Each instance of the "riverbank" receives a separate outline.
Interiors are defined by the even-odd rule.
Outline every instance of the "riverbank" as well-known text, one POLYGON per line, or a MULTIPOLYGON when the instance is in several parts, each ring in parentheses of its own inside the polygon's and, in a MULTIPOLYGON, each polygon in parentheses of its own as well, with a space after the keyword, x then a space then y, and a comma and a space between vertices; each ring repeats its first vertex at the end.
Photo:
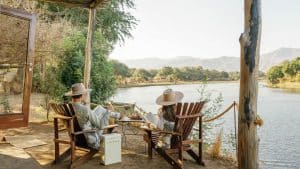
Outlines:
POLYGON ((280 82, 282 83, 274 84, 268 84, 267 87, 274 88, 290 89, 295 89, 299 90, 298 89, 300 90, 300 82, 280 82))
POLYGON ((235 82, 237 83, 240 81, 238 80, 236 81, 206 81, 208 82, 200 81, 185 81, 169 82, 150 82, 136 83, 132 84, 134 83, 123 85, 119 85, 118 88, 123 88, 138 87, 155 86, 160 86, 177 85, 192 84, 196 84, 213 83, 231 83, 235 82))

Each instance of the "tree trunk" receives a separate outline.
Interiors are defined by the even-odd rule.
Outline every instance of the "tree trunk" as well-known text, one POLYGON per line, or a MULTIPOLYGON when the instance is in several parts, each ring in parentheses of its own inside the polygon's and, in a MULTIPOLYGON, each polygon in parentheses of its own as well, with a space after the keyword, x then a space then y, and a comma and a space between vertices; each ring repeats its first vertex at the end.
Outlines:
POLYGON ((254 122, 257 117, 257 105, 258 83, 257 79, 258 75, 259 65, 260 43, 261 31, 261 0, 244 0, 245 19, 245 24, 244 33, 242 33, 240 37, 241 53, 241 66, 240 70, 241 75, 240 84, 239 110, 238 125, 238 161, 239 169, 259 169, 258 152, 258 139, 257 135, 256 126, 254 122))
MULTIPOLYGON (((90 86, 90 74, 91 68, 92 50, 93 33, 94 31, 95 19, 96 9, 94 8, 90 8, 89 11, 89 20, 88 29, 86 45, 85 52, 85 61, 84 78, 84 84, 86 88, 89 88, 90 86)), ((90 97, 89 93, 88 93, 85 99, 85 101, 88 105, 90 102, 90 97)))

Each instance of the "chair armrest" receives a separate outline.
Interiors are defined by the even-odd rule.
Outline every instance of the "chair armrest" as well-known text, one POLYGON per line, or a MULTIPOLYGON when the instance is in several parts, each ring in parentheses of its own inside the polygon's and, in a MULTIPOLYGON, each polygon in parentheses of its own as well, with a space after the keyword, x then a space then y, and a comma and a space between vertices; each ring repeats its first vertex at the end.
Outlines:
POLYGON ((184 119, 193 118, 200 117, 203 115, 201 114, 195 114, 193 115, 185 115, 187 116, 176 115, 176 118, 180 119, 184 119))
POLYGON ((69 120, 73 118, 71 117, 60 115, 56 115, 52 118, 58 119, 69 120))
POLYGON ((200 129, 196 127, 193 127, 193 130, 200 131, 200 129))
MULTIPOLYGON (((86 133, 92 133, 98 131, 98 129, 91 129, 89 130, 85 130, 72 133, 74 135, 78 135, 86 133)), ((106 126, 103 130, 107 130, 112 129, 118 126, 119 125, 110 125, 106 126)))
POLYGON ((153 129, 146 127, 142 127, 140 128, 146 131, 152 132, 156 132, 160 134, 162 133, 165 134, 169 134, 174 135, 181 136, 181 134, 177 132, 166 131, 164 130, 157 129, 153 129))
POLYGON ((160 130, 157 132, 165 134, 169 134, 178 136, 182 136, 181 135, 179 132, 172 132, 168 131, 160 130))
POLYGON ((141 127, 140 128, 147 131, 153 131, 155 130, 145 126, 143 126, 141 127))
POLYGON ((104 131, 106 129, 111 129, 119 126, 116 124, 114 125, 109 125, 104 127, 104 131))
POLYGON ((90 130, 85 130, 72 133, 74 135, 78 135, 86 133, 93 133, 97 131, 96 129, 92 129, 90 130))

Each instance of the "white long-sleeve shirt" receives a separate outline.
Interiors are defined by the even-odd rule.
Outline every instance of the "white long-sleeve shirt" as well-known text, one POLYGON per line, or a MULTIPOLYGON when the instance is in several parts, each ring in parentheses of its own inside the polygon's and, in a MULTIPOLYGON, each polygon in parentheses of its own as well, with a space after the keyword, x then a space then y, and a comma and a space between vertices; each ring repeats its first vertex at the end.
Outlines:
POLYGON ((72 104, 75 110, 75 114, 77 118, 78 123, 82 130, 98 129, 98 131, 94 133, 86 133, 84 134, 86 138, 89 147, 96 149, 100 149, 100 140, 101 142, 104 127, 108 125, 109 119, 111 117, 115 118, 119 118, 121 113, 111 112, 99 105, 93 110, 92 110, 88 107, 80 103, 74 102, 72 104))

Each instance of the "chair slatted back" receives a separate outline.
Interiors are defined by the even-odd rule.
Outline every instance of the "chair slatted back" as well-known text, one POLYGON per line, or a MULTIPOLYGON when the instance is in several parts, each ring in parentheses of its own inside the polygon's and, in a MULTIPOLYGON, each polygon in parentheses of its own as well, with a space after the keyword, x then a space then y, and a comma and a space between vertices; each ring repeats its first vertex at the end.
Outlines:
MULTIPOLYGON (((81 127, 79 125, 78 121, 76 117, 74 108, 72 104, 71 103, 63 104, 59 104, 51 103, 50 105, 55 112, 59 115, 67 116, 68 117, 72 117, 73 121, 73 131, 71 131, 71 126, 72 125, 64 123, 66 126, 69 134, 70 136, 72 132, 76 132, 82 131, 81 127)), ((76 135, 75 144, 76 146, 84 148, 89 148, 87 144, 87 142, 85 136, 82 134, 78 135, 76 135)))
MULTIPOLYGON (((193 128, 193 127, 199 116, 196 115, 201 115, 201 111, 203 107, 205 102, 198 102, 192 103, 194 102, 190 103, 177 103, 176 117, 177 116, 184 117, 182 118, 175 118, 175 123, 173 131, 182 133, 182 138, 183 140, 187 140, 193 128)), ((171 141, 171 146, 172 148, 176 148, 178 145, 178 137, 176 136, 172 136, 171 141)))
POLYGON ((51 108, 55 111, 56 114, 66 116, 68 115, 65 115, 64 110, 61 109, 59 105, 58 107, 58 104, 54 103, 50 103, 51 108))

